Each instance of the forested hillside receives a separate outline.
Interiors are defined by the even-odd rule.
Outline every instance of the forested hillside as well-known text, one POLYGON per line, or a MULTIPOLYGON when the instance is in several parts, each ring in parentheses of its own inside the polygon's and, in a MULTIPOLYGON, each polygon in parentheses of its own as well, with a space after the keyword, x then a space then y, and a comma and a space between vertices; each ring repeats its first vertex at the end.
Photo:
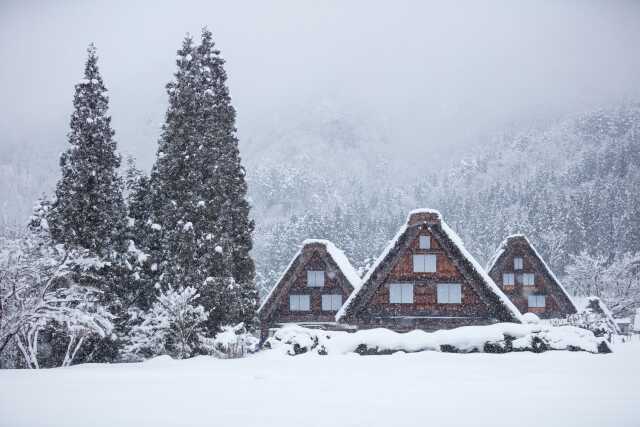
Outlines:
MULTIPOLYGON (((583 262, 600 262, 607 266, 627 256, 627 270, 637 269, 640 231, 640 109, 636 104, 622 107, 571 117, 547 127, 496 135, 464 158, 454 160, 455 167, 442 171, 432 166, 429 158, 415 159, 408 165, 388 165, 383 156, 370 156, 367 168, 362 168, 358 161, 367 150, 350 149, 364 142, 324 141, 324 163, 308 153, 293 154, 285 168, 280 162, 271 163, 262 159, 259 167, 249 167, 250 184, 257 221, 257 233, 254 254, 263 291, 270 287, 304 238, 330 238, 350 256, 355 266, 364 269, 394 234, 410 209, 425 206, 439 209, 450 224, 458 231, 473 254, 483 262, 487 261, 504 237, 515 232, 527 234, 558 273, 563 276, 567 267, 583 262), (354 169, 343 168, 345 155, 355 158, 354 169)), ((638 274, 631 271, 625 280, 631 280, 630 289, 638 301, 638 274)), ((619 277, 592 279, 605 281, 594 286, 614 286, 619 277)), ((575 283, 574 292, 594 290, 580 289, 575 283)))

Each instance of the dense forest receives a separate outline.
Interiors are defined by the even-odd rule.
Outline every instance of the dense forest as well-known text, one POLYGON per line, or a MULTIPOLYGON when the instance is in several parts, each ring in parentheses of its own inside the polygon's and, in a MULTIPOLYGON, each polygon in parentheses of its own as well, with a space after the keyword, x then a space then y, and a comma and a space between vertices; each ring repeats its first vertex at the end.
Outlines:
POLYGON ((624 106, 570 117, 544 127, 500 133, 488 139, 474 152, 454 162, 450 170, 429 169, 429 159, 424 159, 423 170, 411 163, 407 168, 389 165, 381 155, 364 168, 354 159, 354 169, 345 168, 336 159, 341 157, 358 159, 363 151, 353 139, 357 132, 335 123, 336 132, 330 133, 331 123, 319 133, 317 152, 325 151, 324 162, 309 166, 316 153, 303 152, 290 156, 286 168, 278 161, 249 169, 251 193, 254 201, 257 226, 254 254, 257 263, 259 283, 263 292, 271 286, 302 240, 307 237, 331 239, 348 254, 356 267, 364 270, 394 234, 410 209, 427 206, 438 209, 463 238, 470 251, 482 262, 486 262, 504 238, 511 233, 526 233, 575 294, 598 294, 610 304, 616 314, 629 314, 632 306, 639 301, 640 227, 640 108, 637 104, 624 106))

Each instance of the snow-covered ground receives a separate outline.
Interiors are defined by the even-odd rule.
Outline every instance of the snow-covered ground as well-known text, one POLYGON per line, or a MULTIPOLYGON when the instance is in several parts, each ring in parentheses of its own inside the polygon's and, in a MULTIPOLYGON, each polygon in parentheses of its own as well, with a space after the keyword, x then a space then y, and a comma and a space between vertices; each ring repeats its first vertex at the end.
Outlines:
POLYGON ((457 354, 430 352, 384 356, 332 355, 324 356, 313 355, 285 356, 275 351, 267 351, 244 359, 224 360, 202 357, 181 361, 159 358, 144 363, 111 365, 85 365, 41 371, 17 370, 0 371, 0 426, 109 426, 298 426, 447 426, 451 425, 538 426, 640 426, 640 341, 616 346, 616 352, 608 355, 568 352, 489 354, 457 354))

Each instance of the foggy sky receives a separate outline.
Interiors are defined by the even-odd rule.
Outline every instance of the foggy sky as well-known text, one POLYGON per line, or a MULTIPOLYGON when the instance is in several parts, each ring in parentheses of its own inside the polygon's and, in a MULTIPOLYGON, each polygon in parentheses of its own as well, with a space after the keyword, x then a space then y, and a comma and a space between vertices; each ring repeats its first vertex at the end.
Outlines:
POLYGON ((295 121, 297 112, 330 106, 335 111, 355 112, 373 125, 383 128, 390 143, 402 152, 425 154, 443 152, 475 142, 478 135, 514 122, 582 111, 609 104, 640 99, 640 2, 551 2, 450 2, 294 1, 219 1, 168 2, 0 1, 0 144, 17 143, 65 148, 74 85, 82 76, 87 43, 96 42, 104 80, 109 90, 114 128, 121 150, 135 154, 147 168, 152 160, 167 101, 164 87, 175 70, 175 53, 187 31, 197 36, 202 26, 209 26, 227 64, 231 93, 237 110, 241 147, 251 152, 250 142, 279 126, 284 116, 295 121))

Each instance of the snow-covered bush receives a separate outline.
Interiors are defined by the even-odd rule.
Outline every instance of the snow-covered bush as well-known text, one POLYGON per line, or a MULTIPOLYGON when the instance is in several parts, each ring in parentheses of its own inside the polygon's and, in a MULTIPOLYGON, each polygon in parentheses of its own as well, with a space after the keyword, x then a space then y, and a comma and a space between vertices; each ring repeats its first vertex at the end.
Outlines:
POLYGON ((104 338, 113 331, 112 316, 100 302, 101 292, 96 289, 77 285, 74 281, 76 270, 89 270, 95 267, 96 259, 78 251, 65 251, 61 246, 53 247, 41 244, 38 240, 26 238, 14 245, 10 251, 5 250, 2 267, 0 265, 0 353, 12 342, 20 351, 26 366, 32 368, 40 368, 42 354, 38 346, 41 340, 41 334, 48 329, 54 330, 66 340, 66 348, 62 361, 49 361, 49 365, 69 366, 88 337, 95 336, 104 338))
POLYGON ((594 333, 595 337, 605 337, 610 343, 613 336, 618 334, 619 331, 611 313, 599 297, 588 297, 582 302, 584 306, 580 309, 578 313, 572 315, 567 318, 567 323, 574 326, 586 329, 594 333))
POLYGON ((238 325, 232 326, 223 326, 222 331, 217 334, 213 339, 201 336, 202 347, 209 353, 219 358, 229 359, 230 358, 240 358, 248 354, 256 351, 260 340, 246 330, 244 323, 239 323, 238 325))
POLYGON ((138 318, 133 318, 134 325, 124 350, 125 355, 133 355, 139 357, 147 357, 166 354, 176 358, 189 358, 200 346, 200 338, 203 332, 203 323, 208 319, 208 314, 202 306, 196 303, 199 295, 194 287, 184 287, 184 288, 160 290, 157 298, 149 311, 140 313, 138 318))

